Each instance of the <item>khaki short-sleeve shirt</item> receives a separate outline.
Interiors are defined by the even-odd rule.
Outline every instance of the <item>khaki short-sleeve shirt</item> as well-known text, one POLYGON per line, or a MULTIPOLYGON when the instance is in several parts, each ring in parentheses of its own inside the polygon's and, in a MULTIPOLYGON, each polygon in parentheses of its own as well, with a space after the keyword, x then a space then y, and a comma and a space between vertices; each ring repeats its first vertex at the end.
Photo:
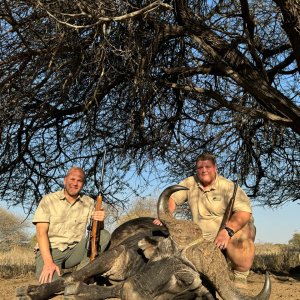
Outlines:
POLYGON ((41 200, 35 213, 33 220, 33 224, 40 223, 49 223, 48 237, 50 242, 51 248, 56 248, 62 251, 69 247, 72 248, 85 236, 87 223, 89 222, 94 205, 93 199, 84 195, 80 195, 73 204, 70 204, 64 196, 64 191, 62 190, 45 195, 41 200))
MULTIPOLYGON (((179 184, 190 189, 173 193, 171 197, 177 205, 180 205, 187 201, 191 210, 192 218, 195 223, 199 225, 203 233, 203 236, 206 240, 213 241, 217 234, 220 226, 227 206, 233 194, 234 186, 233 182, 219 175, 218 174, 215 182, 207 190, 202 187, 201 184, 196 182, 194 176, 189 177, 180 182, 179 184)), ((233 211, 243 211, 252 213, 251 204, 250 200, 244 191, 238 186, 233 211)))

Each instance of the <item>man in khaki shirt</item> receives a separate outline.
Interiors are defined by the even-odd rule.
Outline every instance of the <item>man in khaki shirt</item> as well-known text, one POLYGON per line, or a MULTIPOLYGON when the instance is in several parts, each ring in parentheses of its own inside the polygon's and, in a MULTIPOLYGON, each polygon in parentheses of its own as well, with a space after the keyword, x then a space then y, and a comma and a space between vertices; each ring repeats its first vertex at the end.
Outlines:
MULTIPOLYGON (((97 221, 104 221, 105 217, 105 210, 94 211, 94 202, 92 198, 81 194, 85 178, 84 171, 78 167, 72 167, 68 172, 64 179, 64 189, 44 196, 40 202, 33 219, 33 222, 36 226, 36 231, 38 246, 36 257, 36 275, 40 283, 51 282, 58 279, 61 274, 62 268, 70 268, 76 266, 80 268, 87 264, 89 261, 85 247, 86 238, 85 237, 87 224, 91 218, 97 221)), ((110 237, 109 232, 105 230, 101 230, 100 239, 100 247, 102 252, 109 243, 110 237)))
MULTIPOLYGON (((172 194, 169 200, 169 207, 171 214, 175 211, 176 205, 180 205, 187 201, 191 211, 193 221, 201 228, 204 238, 213 242, 223 251, 231 262, 236 282, 246 283, 248 274, 253 262, 255 251, 254 243, 255 235, 255 228, 253 221, 250 201, 244 191, 238 186, 232 215, 225 228, 219 230, 227 206, 233 194, 234 188, 234 183, 217 174, 217 168, 214 156, 210 154, 206 153, 199 156, 196 161, 196 174, 183 180, 179 184, 188 188, 190 190, 182 190, 172 194)), ((155 224, 161 224, 159 220, 155 220, 155 224)))

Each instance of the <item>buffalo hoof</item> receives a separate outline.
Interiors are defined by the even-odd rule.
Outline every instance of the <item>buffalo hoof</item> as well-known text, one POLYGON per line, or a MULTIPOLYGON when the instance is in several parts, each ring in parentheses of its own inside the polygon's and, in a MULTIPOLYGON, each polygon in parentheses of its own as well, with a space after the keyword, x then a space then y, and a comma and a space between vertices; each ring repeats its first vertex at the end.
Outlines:
POLYGON ((18 287, 16 290, 16 299, 19 300, 27 300, 32 299, 28 294, 28 286, 21 286, 23 287, 18 287))

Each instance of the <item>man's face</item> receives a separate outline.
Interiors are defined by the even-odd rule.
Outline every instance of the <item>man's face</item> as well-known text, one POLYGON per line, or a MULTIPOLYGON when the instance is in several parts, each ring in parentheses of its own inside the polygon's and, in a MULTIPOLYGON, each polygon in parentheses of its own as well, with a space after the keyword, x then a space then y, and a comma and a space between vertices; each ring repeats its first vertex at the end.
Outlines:
POLYGON ((84 174, 78 170, 72 170, 64 179, 64 183, 65 189, 68 194, 73 197, 77 197, 82 189, 84 184, 84 174))
POLYGON ((216 165, 214 165, 212 161, 208 160, 201 160, 197 162, 197 170, 196 170, 198 178, 203 186, 208 186, 213 183, 216 177, 217 171, 216 165))

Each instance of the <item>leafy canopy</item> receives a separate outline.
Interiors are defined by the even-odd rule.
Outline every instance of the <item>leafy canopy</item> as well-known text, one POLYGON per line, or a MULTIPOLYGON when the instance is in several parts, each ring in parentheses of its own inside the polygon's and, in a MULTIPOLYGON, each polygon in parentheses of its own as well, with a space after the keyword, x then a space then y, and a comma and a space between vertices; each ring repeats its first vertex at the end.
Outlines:
POLYGON ((64 174, 71 165, 81 165, 87 172, 86 192, 97 194, 99 171, 104 148, 108 153, 105 178, 105 192, 111 204, 123 204, 122 192, 127 192, 137 175, 150 176, 145 178, 146 183, 156 177, 162 184, 176 182, 194 172, 194 158, 202 151, 212 151, 217 157, 220 172, 244 185, 249 195, 262 204, 279 205, 287 201, 300 200, 299 149, 300 117, 299 96, 300 36, 300 1, 284 0, 222 0, 218 1, 188 0, 153 1, 87 0, 70 1, 66 0, 2 0, 0 6, 0 172, 1 176, 0 191, 3 200, 15 205, 21 204, 30 212, 42 195, 61 185, 64 174))

